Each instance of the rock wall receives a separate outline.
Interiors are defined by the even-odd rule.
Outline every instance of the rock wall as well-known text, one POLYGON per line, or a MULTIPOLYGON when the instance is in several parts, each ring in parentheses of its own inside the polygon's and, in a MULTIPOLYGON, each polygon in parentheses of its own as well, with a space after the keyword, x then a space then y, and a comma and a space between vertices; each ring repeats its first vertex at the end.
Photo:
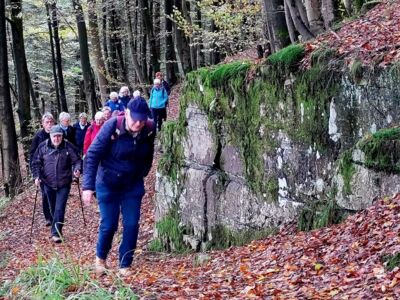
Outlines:
POLYGON ((193 247, 203 246, 217 238, 214 229, 222 226, 234 232, 247 231, 256 231, 294 220, 303 206, 331 195, 340 207, 352 210, 365 209, 374 199, 399 191, 400 182, 396 171, 378 170, 363 163, 363 152, 356 143, 383 128, 394 126, 399 123, 400 97, 398 73, 390 69, 364 73, 364 78, 354 80, 346 69, 332 72, 313 70, 319 74, 290 73, 276 81, 271 75, 271 67, 260 66, 255 72, 250 67, 240 74, 231 75, 219 86, 215 84, 216 69, 209 71, 209 77, 205 76, 206 71, 194 73, 188 78, 181 105, 181 116, 175 127, 174 142, 164 149, 164 157, 178 152, 182 155, 171 158, 180 161, 178 175, 173 179, 169 174, 169 170, 161 167, 158 171, 156 189, 156 222, 166 216, 172 207, 178 209, 185 235, 195 241, 193 247), (349 167, 341 164, 345 151, 350 152, 349 167), (248 79, 250 71, 253 77, 250 84, 248 79), (351 168, 344 176, 344 167, 351 168))

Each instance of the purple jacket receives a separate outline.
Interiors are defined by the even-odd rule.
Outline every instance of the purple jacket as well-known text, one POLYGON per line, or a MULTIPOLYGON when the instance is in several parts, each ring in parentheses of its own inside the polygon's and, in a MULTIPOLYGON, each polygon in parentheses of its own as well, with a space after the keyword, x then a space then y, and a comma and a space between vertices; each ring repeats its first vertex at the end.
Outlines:
POLYGON ((77 170, 81 171, 81 165, 82 165, 80 157, 76 154, 76 148, 67 141, 63 140, 59 147, 55 148, 50 139, 48 139, 41 143, 35 153, 32 165, 32 174, 34 178, 40 178, 41 181, 48 186, 54 189, 62 188, 68 185, 72 182, 72 172, 77 170))

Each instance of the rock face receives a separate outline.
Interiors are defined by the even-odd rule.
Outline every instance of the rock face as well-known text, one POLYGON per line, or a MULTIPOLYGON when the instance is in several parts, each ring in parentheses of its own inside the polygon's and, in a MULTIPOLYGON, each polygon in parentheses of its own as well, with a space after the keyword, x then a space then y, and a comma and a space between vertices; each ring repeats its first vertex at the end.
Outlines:
MULTIPOLYGON (((334 197, 339 206, 351 210, 358 210, 366 208, 377 198, 397 192, 400 188, 400 177, 392 172, 378 171, 363 164, 363 152, 355 146, 362 137, 398 123, 400 110, 400 93, 397 87, 398 79, 383 71, 358 84, 354 83, 349 75, 342 74, 334 94, 327 103, 313 103, 325 106, 319 110, 321 124, 307 119, 311 103, 301 102, 297 107, 288 105, 288 101, 294 97, 290 92, 290 85, 295 85, 297 78, 285 82, 286 99, 278 102, 272 112, 264 103, 259 103, 258 110, 261 119, 268 115, 283 122, 281 127, 271 129, 266 125, 258 123, 253 129, 261 142, 258 159, 261 167, 252 171, 261 173, 263 188, 257 191, 251 188, 249 177, 249 156, 255 153, 245 153, 240 146, 241 138, 234 141, 233 134, 225 124, 229 122, 222 118, 219 127, 213 127, 217 119, 210 119, 210 113, 204 110, 195 99, 189 100, 187 106, 183 107, 186 118, 186 132, 182 139, 183 153, 183 166, 180 170, 178 179, 174 182, 167 176, 157 175, 156 194, 156 221, 165 216, 173 203, 178 203, 182 226, 190 229, 190 236, 201 243, 213 241, 215 228, 221 226, 235 232, 261 229, 276 226, 295 219, 303 205, 324 197, 334 189, 334 197), (293 117, 302 126, 309 121, 316 127, 323 127, 323 132, 326 133, 325 148, 320 148, 314 137, 310 139, 307 133, 302 136, 294 136, 289 127, 283 125, 293 123, 293 117), (339 165, 342 153, 347 150, 352 152, 352 158, 350 162, 353 166, 350 179, 342 175, 339 165), (219 135, 214 128, 219 128, 219 135)), ((230 102, 231 107, 238 105, 238 98, 230 102)), ((309 127, 310 131, 315 132, 315 128, 309 127)))

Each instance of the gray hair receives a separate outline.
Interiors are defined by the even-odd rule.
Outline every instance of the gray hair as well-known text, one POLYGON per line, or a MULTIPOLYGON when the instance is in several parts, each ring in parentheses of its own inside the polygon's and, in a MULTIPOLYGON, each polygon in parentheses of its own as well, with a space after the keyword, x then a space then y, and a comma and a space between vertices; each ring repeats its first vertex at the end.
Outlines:
POLYGON ((94 119, 97 120, 104 118, 103 114, 104 115, 105 114, 101 111, 97 111, 99 112, 96 112, 94 119))
POLYGON ((120 88, 119 95, 120 96, 122 96, 122 94, 124 91, 128 91, 128 95, 130 91, 129 90, 128 86, 123 86, 120 88))
POLYGON ((111 100, 111 98, 118 98, 118 93, 116 92, 111 92, 109 96, 111 100))
POLYGON ((65 112, 61 112, 59 116, 59 121, 66 119, 70 120, 71 118, 69 113, 65 112))
POLYGON ((53 115, 49 112, 45 112, 42 117, 41 120, 42 122, 46 120, 44 119, 52 119, 54 122, 54 118, 53 115))
POLYGON ((109 110, 111 113, 111 108, 109 106, 105 106, 102 108, 102 112, 107 111, 105 110, 109 110))
POLYGON ((79 114, 79 119, 82 118, 86 118, 87 120, 88 117, 86 113, 84 112, 83 112, 79 114))
POLYGON ((139 90, 135 90, 133 93, 133 98, 140 97, 141 96, 141 92, 139 90))

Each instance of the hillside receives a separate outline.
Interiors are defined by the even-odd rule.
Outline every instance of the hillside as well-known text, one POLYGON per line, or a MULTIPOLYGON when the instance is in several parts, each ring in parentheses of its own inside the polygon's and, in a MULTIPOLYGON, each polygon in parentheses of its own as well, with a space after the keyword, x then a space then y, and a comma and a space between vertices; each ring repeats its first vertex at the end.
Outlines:
MULTIPOLYGON (((287 224, 281 227, 276 235, 249 244, 245 246, 207 252, 176 255, 148 251, 147 246, 153 236, 154 224, 154 205, 153 201, 156 169, 159 155, 146 181, 147 192, 142 205, 142 214, 138 248, 134 259, 132 276, 122 279, 141 299, 228 299, 233 298, 306 299, 396 299, 400 297, 400 276, 399 267, 388 266, 386 262, 388 258, 400 252, 400 194, 392 195, 375 201, 371 207, 349 217, 341 224, 308 232, 298 232, 295 224, 287 224)), ((39 256, 47 261, 56 256, 67 264, 71 262, 89 269, 94 261, 99 215, 95 204, 85 210, 87 228, 83 224, 80 203, 77 187, 73 185, 67 208, 64 244, 53 244, 48 237, 48 230, 41 217, 40 209, 36 209, 36 219, 34 224, 32 242, 30 242, 30 229, 35 193, 34 187, 28 186, 0 215, 0 282, 12 281, 20 272, 37 263, 39 256)), ((348 58, 349 63, 357 57, 367 64, 375 63, 384 66, 400 60, 400 1, 390 1, 378 5, 360 19, 344 24, 338 31, 325 34, 307 45, 309 53, 323 45, 335 47, 344 58, 348 58)), ((119 238, 116 238, 110 257, 111 272, 99 279, 103 287, 111 289, 119 278, 116 274, 119 238)), ((171 97, 168 117, 172 119, 178 118, 180 89, 176 86, 171 97)), ((22 289, 18 284, 6 297, 24 297, 19 294, 22 289)), ((307 56, 303 62, 305 67, 309 62, 307 56)), ((78 288, 72 286, 71 291, 79 292, 78 288)))

